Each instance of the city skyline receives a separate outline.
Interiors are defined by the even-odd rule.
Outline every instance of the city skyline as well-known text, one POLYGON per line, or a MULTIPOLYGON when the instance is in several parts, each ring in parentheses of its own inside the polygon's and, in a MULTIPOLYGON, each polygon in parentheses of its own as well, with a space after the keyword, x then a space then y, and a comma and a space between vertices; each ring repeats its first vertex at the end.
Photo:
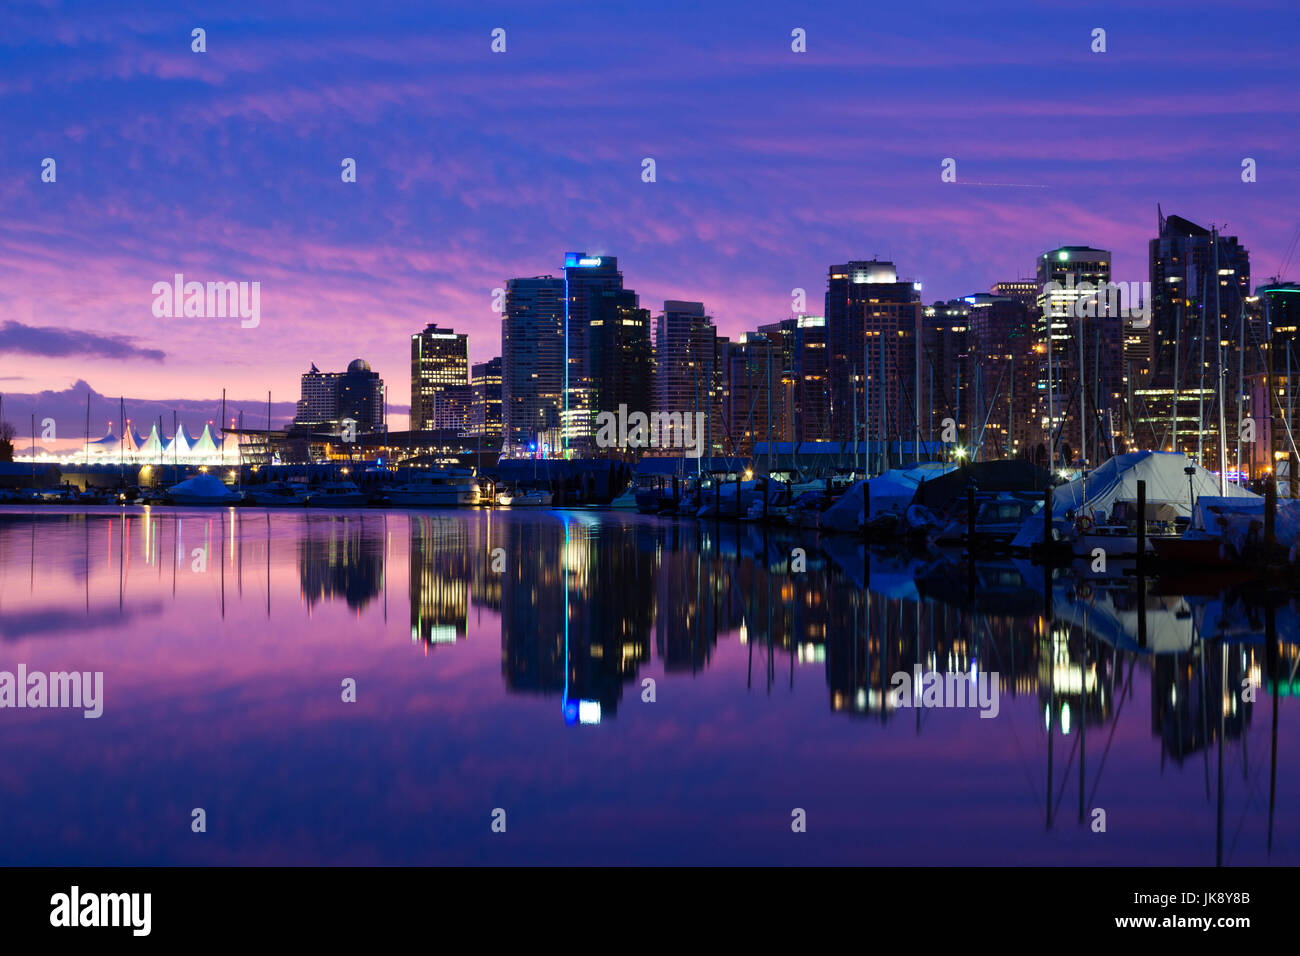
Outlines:
MULTIPOLYGON (((84 413, 86 391, 113 406, 112 412, 122 396, 128 403, 143 404, 156 411, 160 408, 174 410, 177 406, 190 409, 190 417, 200 423, 209 421, 216 426, 218 417, 203 409, 220 404, 221 383, 214 383, 217 395, 149 398, 139 389, 129 395, 113 396, 96 389, 94 384, 79 376, 64 388, 50 388, 32 404, 31 394, 7 389, 0 391, 13 414, 9 416, 17 421, 54 405, 67 405, 70 411, 75 404, 75 415, 64 414, 79 422, 84 413)), ((465 386, 469 387, 468 371, 471 366, 502 358, 501 327, 468 333, 448 320, 434 316, 425 323, 424 333, 434 330, 453 333, 468 346, 465 386), (480 353, 493 353, 480 361, 473 357, 480 353)), ((739 341, 742 335, 771 334, 781 322, 808 316, 824 317, 827 293, 834 280, 827 277, 827 267, 823 266, 821 272, 822 287, 805 286, 805 307, 800 311, 773 318, 761 318, 726 335, 720 327, 715 327, 719 338, 730 338, 733 343, 739 341)), ((272 427, 281 427, 292 422, 301 403, 299 396, 299 381, 304 371, 302 365, 345 368, 351 359, 345 358, 335 364, 305 356, 319 354, 314 342, 311 352, 304 352, 302 359, 290 359, 297 364, 292 392, 275 393, 271 417, 272 427)), ((409 395, 407 387, 412 360, 408 351, 404 366, 393 370, 390 377, 378 370, 380 379, 394 384, 389 384, 387 403, 389 426, 394 429, 407 429, 412 406, 401 400, 409 395)), ((941 298, 926 294, 926 282, 915 280, 916 294, 923 309, 931 311, 935 307, 989 294, 991 290, 1019 282, 1036 284, 1040 281, 1031 275, 1014 278, 998 278, 990 273, 986 282, 974 289, 941 298)), ((228 418, 242 409, 247 411, 251 427, 265 427, 267 402, 265 398, 250 398, 246 395, 236 398, 232 395, 229 401, 228 418)), ((564 265, 558 269, 534 275, 523 273, 516 277, 502 280, 502 319, 505 315, 509 289, 516 282, 534 282, 543 278, 554 279, 559 289, 563 288, 564 265)), ((647 306, 653 327, 672 308, 684 304, 682 299, 667 298, 658 306, 647 306)), ((1251 291, 1270 283, 1274 277, 1253 272, 1250 281, 1251 291)), ((96 413, 91 422, 91 438, 98 437, 103 433, 100 421, 104 416, 96 413)), ((904 268, 897 268, 897 280, 902 285, 913 285, 913 278, 904 268)), ((1147 281, 1148 270, 1124 280, 1115 275, 1116 282, 1147 281)), ((860 264, 875 264, 898 267, 898 263, 878 260, 851 260, 860 264)), ((716 322, 716 309, 708 302, 691 304, 702 305, 711 320, 716 322)), ((411 329, 403 336, 407 342, 416 341, 422 333, 419 329, 411 329)), ((1145 241, 1145 246, 1160 237, 1160 229, 1153 229, 1145 241)), ((134 415, 128 407, 126 417, 141 421, 151 420, 151 416, 134 415)), ((1069 243, 1059 248, 1090 248, 1084 243, 1069 243)), ((1167 208, 1165 213, 1180 222, 1188 222, 1188 217, 1175 216, 1167 208)), ((1031 265, 1037 269, 1040 261, 1041 253, 1032 256, 1031 265)), ((1108 254, 1113 260, 1114 250, 1097 250, 1108 254)), ((360 357, 368 363, 368 357, 355 353, 352 358, 360 357)), ((1292 275, 1295 270, 1290 265, 1285 272, 1292 275)), ((616 264, 619 257, 605 257, 616 264)), ((116 416, 110 413, 106 420, 113 421, 116 416)), ((3 381, 12 381, 15 376, 6 376, 3 381)), ((61 443, 66 444, 72 439, 62 438, 61 443)), ((1244 247, 1249 251, 1251 246, 1247 240, 1244 247)), ((831 272, 843 266, 830 266, 831 272)), ((872 407, 878 402, 873 396, 872 407)), ((349 355, 345 345, 343 355, 349 355)), ((0 329, 0 343, 4 337, 0 329)), ((1282 282, 1291 281, 1282 276, 1282 282)), ((857 401, 861 403, 860 389, 857 401)), ((19 427, 20 436, 25 432, 19 427)))
POLYGON ((861 26, 836 9, 749 21, 738 6, 609 12, 612 42, 587 50, 571 12, 449 10, 430 17, 375 11, 362 20, 339 12, 290 23, 238 5, 206 22, 208 51, 190 52, 191 15, 153 4, 148 17, 125 22, 83 5, 79 30, 52 31, 44 13, 12 13, 3 43, 12 67, 0 94, 20 149, 6 152, 0 196, 10 213, 0 227, 3 385, 7 394, 60 390, 82 378, 106 396, 213 401, 219 393, 292 397, 305 361, 338 368, 363 355, 388 382, 400 381, 410 334, 432 321, 469 333, 471 364, 499 354, 491 293, 513 275, 560 274, 564 249, 619 256, 643 302, 702 301, 724 336, 790 316, 791 290, 805 288, 814 313, 827 263, 872 256, 897 262, 902 276, 924 282, 923 301, 949 300, 1028 273, 1038 250, 1076 242, 1114 251, 1116 280, 1143 279, 1156 206, 1241 235, 1261 280, 1279 270, 1295 226, 1277 213, 1297 196, 1285 30, 1259 30, 1286 6, 1259 2, 1223 18, 1216 6, 1191 4, 1176 22, 1157 7, 1082 13, 1011 4, 988 35, 982 11, 882 10, 861 26), (157 319, 150 311, 152 285, 179 273, 199 281, 261 282, 261 322, 253 329, 222 319, 157 319), (1078 142, 1049 133, 1063 116, 1079 125, 1078 142), (1091 52, 1090 31, 1108 29, 1108 52, 1091 52), (491 53, 490 30, 507 29, 507 52, 491 53), (807 30, 807 53, 791 52, 792 28, 807 30), (341 160, 357 160, 357 183, 340 181, 341 160), (1258 181, 1241 182, 1242 158, 1258 161, 1258 181), (956 158, 956 183, 940 181, 943 159, 956 158), (656 159, 657 181, 641 182, 643 158, 656 159), (57 160, 57 181, 42 182, 43 158, 57 160), (871 95, 887 77, 889 98, 871 95))
MULTIPOLYGON (((859 866, 898 885, 883 901, 903 933, 954 892, 981 911, 1048 875, 1081 903, 1084 939, 1148 928, 1239 933, 1278 921, 1277 868, 1300 863, 1300 137, 1296 122, 1298 0, 907 3, 658 0, 650 4, 493 3, 13 0, 0 13, 0 716, 0 855, 14 876, 3 917, 21 938, 73 929, 95 939, 213 935, 364 940, 424 918, 410 868, 859 866), (317 913, 354 867, 365 867, 346 914, 317 913), (936 891, 910 887, 920 866, 936 891)), ((1059 915, 1010 916, 1020 934, 1060 931, 1059 915)))

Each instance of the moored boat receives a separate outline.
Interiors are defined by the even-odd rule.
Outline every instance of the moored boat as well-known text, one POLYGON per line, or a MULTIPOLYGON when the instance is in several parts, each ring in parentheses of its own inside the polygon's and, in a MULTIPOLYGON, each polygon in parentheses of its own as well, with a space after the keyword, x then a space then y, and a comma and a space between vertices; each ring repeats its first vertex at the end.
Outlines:
POLYGON ((552 503, 553 497, 551 492, 541 489, 522 489, 498 495, 497 500, 498 504, 510 507, 549 507, 552 503))
POLYGON ((472 473, 467 469, 448 469, 423 472, 413 475, 409 480, 390 489, 387 494, 388 503, 398 506, 420 506, 441 507, 472 506, 480 503, 481 494, 479 486, 472 473))
POLYGON ((210 474, 203 473, 183 481, 168 489, 168 497, 173 504, 189 506, 226 506, 234 504, 240 500, 240 496, 226 487, 221 480, 210 474))
POLYGON ((360 507, 369 503, 370 495, 360 489, 351 481, 323 482, 312 487, 306 499, 306 506, 311 507, 360 507))
POLYGON ((275 481, 260 485, 246 486, 245 503, 259 507, 300 507, 305 505, 310 492, 305 485, 293 482, 275 481))

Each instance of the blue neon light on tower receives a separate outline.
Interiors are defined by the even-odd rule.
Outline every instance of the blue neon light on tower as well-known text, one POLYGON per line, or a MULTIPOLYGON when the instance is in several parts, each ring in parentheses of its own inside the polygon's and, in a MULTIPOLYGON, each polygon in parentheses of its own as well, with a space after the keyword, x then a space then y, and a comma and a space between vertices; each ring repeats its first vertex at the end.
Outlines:
MULTIPOLYGON (((568 459, 571 449, 569 432, 572 426, 570 400, 571 382, 570 367, 572 358, 570 328, 571 320, 576 322, 579 335, 579 387, 585 397, 590 387, 588 357, 585 353, 589 324, 593 317, 594 301, 599 292, 622 291, 622 278, 616 257, 588 255, 584 252, 565 252, 564 372, 563 379, 564 400, 563 407, 563 458, 568 459), (570 270, 580 270, 575 275, 570 270)), ((588 411, 584 404, 582 412, 588 411)))

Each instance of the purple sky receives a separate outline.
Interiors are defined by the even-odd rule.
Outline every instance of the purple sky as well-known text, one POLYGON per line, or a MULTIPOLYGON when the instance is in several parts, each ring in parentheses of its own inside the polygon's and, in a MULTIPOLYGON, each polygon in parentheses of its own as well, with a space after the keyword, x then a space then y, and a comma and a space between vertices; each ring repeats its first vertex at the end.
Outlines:
POLYGON ((820 312, 828 264, 880 255, 923 284, 926 302, 986 290, 992 281, 1030 274, 1036 253, 1063 243, 1113 249, 1116 280, 1143 280, 1157 206, 1241 237, 1259 280, 1279 271, 1298 225, 1296 7, 1291 2, 1067 4, 918 2, 901 5, 678 2, 638 6, 520 3, 173 4, 19 3, 0 13, 0 389, 26 420, 20 394, 65 389, 81 378, 102 394, 163 400, 231 398, 293 400, 308 362, 333 370, 362 355, 386 378, 395 405, 409 398, 408 336, 431 320, 469 332, 473 361, 501 351, 491 292, 512 276, 558 272, 566 249, 618 256, 628 284, 656 311, 665 298, 702 299, 727 335, 790 314, 792 288, 806 288, 809 312, 820 312), (232 319, 154 318, 152 286, 180 271, 189 279, 261 282, 261 325, 248 330, 232 319), (357 159, 358 183, 340 181, 342 158, 357 159), (944 157, 957 159, 957 184, 939 181, 944 157), (192 28, 207 29, 207 53, 190 52, 192 28), (1258 161, 1258 182, 1241 182, 1242 158, 1258 161), (657 160, 657 183, 641 182, 642 158, 657 160), (807 30, 807 53, 791 52, 793 28, 807 30), (57 160, 57 182, 41 182, 43 158, 57 160), (1093 28, 1105 28, 1107 52, 1091 53, 1093 28), (489 49, 495 27, 506 29, 506 53, 489 49))

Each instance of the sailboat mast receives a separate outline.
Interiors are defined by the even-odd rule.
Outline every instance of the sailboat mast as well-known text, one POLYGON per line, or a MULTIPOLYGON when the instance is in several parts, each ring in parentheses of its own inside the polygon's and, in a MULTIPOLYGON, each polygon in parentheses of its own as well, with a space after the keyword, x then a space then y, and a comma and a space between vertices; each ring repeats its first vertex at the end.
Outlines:
POLYGON ((1086 395, 1087 389, 1086 380, 1087 376, 1083 319, 1083 310, 1079 299, 1074 299, 1074 306, 1077 312, 1077 333, 1079 341, 1079 388, 1080 410, 1079 414, 1080 426, 1080 464, 1085 474, 1087 469, 1087 408, 1086 395))
POLYGON ((1226 385, 1226 370, 1224 366, 1223 341, 1223 330, 1220 307, 1221 278, 1219 274, 1218 239, 1217 226, 1213 231, 1213 251, 1215 291, 1214 299, 1215 307, 1215 328, 1217 347, 1217 377, 1216 388, 1218 400, 1219 475, 1220 495, 1226 497, 1226 425, 1224 389, 1226 385))
MULTIPOLYGON (((1244 302, 1240 302, 1238 341, 1237 345, 1238 357, 1237 408, 1236 469, 1238 473, 1238 483, 1242 483, 1242 425, 1244 413, 1244 354, 1246 345, 1245 340, 1245 315, 1244 302)), ((1252 462, 1251 472, 1253 477, 1254 470, 1252 462)))
MULTIPOLYGON (((690 347, 693 384, 693 414, 692 425, 698 425, 699 388, 697 364, 698 356, 694 341, 693 327, 688 337, 688 346, 690 347)), ((701 463, 700 457, 697 457, 697 466, 696 485, 699 489, 701 463)), ((699 440, 700 436, 696 433, 695 440, 699 440)))
POLYGON ((879 403, 879 416, 878 429, 881 441, 881 474, 889 470, 889 458, 887 433, 885 379, 885 337, 882 331, 880 336, 879 359, 878 369, 879 375, 878 385, 879 403))
POLYGON ((1044 320, 1046 328, 1047 382, 1048 416, 1048 434, 1049 468, 1055 470, 1056 466, 1055 443, 1056 430, 1055 425, 1055 401, 1053 381, 1053 308, 1050 294, 1045 293, 1043 303, 1044 320))
MULTIPOLYGON (((854 470, 856 471, 859 465, 858 448, 858 434, 857 411, 856 398, 852 402, 852 428, 854 447, 854 470)), ((855 382, 857 378, 855 367, 853 373, 852 377, 855 382)))
POLYGON ((1198 383, 1198 421, 1197 444, 1197 463, 1204 468, 1203 445, 1204 419, 1205 352, 1206 316, 1206 310, 1208 295, 1208 277, 1203 280, 1200 307, 1200 365, 1198 383))
POLYGON ((920 421, 921 409, 921 340, 923 328, 923 318, 924 310, 918 306, 916 313, 916 319, 913 323, 914 351, 914 395, 915 417, 913 460, 919 463, 921 459, 921 425, 920 421))
POLYGON ((1172 440, 1171 451, 1177 453, 1179 449, 1178 430, 1178 420, 1180 377, 1180 342, 1184 319, 1183 300, 1180 298, 1174 337, 1174 365, 1173 370, 1174 376, 1171 409, 1172 440))
POLYGON ((772 343, 769 339, 766 350, 767 354, 767 435, 768 468, 767 468, 769 484, 773 467, 773 429, 772 416, 773 412, 772 395, 773 382, 772 377, 772 343))

